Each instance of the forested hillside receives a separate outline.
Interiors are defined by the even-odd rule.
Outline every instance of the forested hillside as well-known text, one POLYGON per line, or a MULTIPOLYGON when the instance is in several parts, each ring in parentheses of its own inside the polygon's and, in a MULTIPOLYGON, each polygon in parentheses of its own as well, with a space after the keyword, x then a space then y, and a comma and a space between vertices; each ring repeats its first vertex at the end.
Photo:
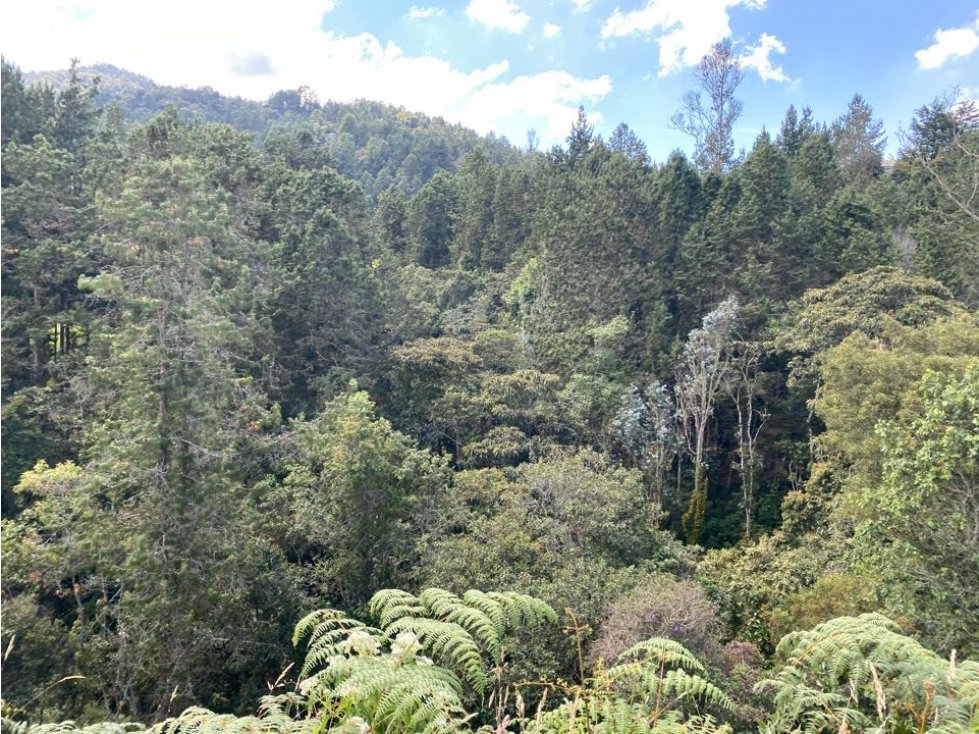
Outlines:
POLYGON ((30 80, 3 61, 2 731, 173 731, 498 732, 970 732, 979 720, 979 115, 970 104, 936 100, 908 112, 908 133, 893 169, 884 172, 882 128, 859 93, 837 121, 792 108, 741 157, 699 149, 654 163, 626 124, 603 141, 581 111, 563 146, 536 152, 378 103, 322 104, 297 89, 260 104, 164 87, 110 67, 30 80))
POLYGON ((479 145, 496 165, 515 162, 518 152, 504 138, 480 137, 470 130, 400 108, 365 100, 350 104, 318 101, 313 91, 306 87, 275 93, 264 103, 222 95, 210 88, 192 89, 159 85, 151 80, 107 64, 46 73, 36 72, 23 75, 26 86, 48 86, 56 92, 67 88, 72 78, 95 89, 92 101, 97 108, 118 108, 107 113, 121 116, 130 123, 146 123, 172 105, 181 121, 225 123, 240 131, 253 133, 255 142, 273 145, 276 138, 295 136, 299 126, 310 143, 328 155, 332 167, 344 176, 357 182, 372 199, 393 184, 411 195, 438 170, 455 170, 464 155, 479 145))

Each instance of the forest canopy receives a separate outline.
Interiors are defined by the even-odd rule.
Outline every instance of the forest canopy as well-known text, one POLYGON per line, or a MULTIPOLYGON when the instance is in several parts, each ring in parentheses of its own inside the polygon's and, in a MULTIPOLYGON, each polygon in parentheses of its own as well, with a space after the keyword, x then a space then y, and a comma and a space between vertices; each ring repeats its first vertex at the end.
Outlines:
POLYGON ((33 78, 2 61, 2 351, 3 732, 138 731, 525 732, 969 732, 979 719, 979 115, 971 104, 937 99, 913 111, 899 158, 884 168, 882 135, 869 102, 857 93, 840 119, 817 122, 809 109, 788 108, 780 127, 737 156, 723 128, 697 129, 698 154, 651 162, 642 141, 623 123, 606 142, 581 111, 564 144, 540 152, 383 104, 319 102, 304 89, 280 92, 263 104, 158 85, 110 66, 33 78))

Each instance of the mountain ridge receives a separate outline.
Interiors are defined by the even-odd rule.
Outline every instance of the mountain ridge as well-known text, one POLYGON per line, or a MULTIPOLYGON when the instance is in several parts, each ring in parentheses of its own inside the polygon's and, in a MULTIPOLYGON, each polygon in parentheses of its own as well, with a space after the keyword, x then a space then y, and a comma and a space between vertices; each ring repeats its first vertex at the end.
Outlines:
MULTIPOLYGON (((148 77, 104 62, 76 68, 79 79, 87 85, 98 79, 98 93, 95 98, 96 105, 118 104, 129 122, 143 123, 173 105, 185 120, 228 124, 239 130, 253 134, 259 144, 293 126, 308 127, 319 145, 323 147, 339 172, 358 182, 373 199, 390 186, 398 186, 407 196, 415 192, 439 170, 455 171, 460 161, 474 148, 482 147, 491 161, 500 164, 515 161, 522 153, 505 138, 491 134, 484 136, 462 125, 378 101, 362 99, 353 102, 319 101, 306 87, 278 91, 263 102, 225 95, 210 87, 187 88, 160 84, 148 77)), ((22 73, 26 85, 49 85, 57 90, 69 84, 69 69, 22 73)))

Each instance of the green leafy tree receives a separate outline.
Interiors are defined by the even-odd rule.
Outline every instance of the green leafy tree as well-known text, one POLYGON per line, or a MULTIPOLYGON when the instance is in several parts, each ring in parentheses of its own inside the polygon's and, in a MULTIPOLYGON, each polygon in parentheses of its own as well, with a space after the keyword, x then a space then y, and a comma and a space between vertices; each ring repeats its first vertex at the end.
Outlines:
POLYGON ((493 219, 493 235, 491 239, 492 248, 485 259, 489 268, 494 271, 503 271, 514 254, 521 251, 530 235, 531 210, 534 203, 530 198, 531 176, 527 166, 505 166, 498 171, 497 186, 492 207, 493 219))
POLYGON ((316 419, 293 423, 293 451, 285 462, 287 471, 281 487, 274 488, 266 503, 280 518, 276 531, 284 551, 300 563, 300 574, 319 598, 350 607, 366 602, 376 590, 399 583, 400 579, 411 578, 419 553, 419 538, 444 494, 450 477, 444 459, 413 447, 413 442, 378 415, 367 393, 358 391, 336 397, 316 419))
POLYGON ((571 168, 582 165, 598 140, 594 132, 594 125, 589 122, 587 115, 583 106, 578 106, 576 119, 566 140, 567 144, 567 162, 571 168))
POLYGON ((43 131, 46 121, 55 115, 55 92, 50 86, 30 85, 25 83, 22 73, 18 67, 6 59, 1 59, 0 66, 2 77, 2 94, 4 101, 2 113, 2 144, 5 149, 10 141, 28 145, 35 136, 43 131))
POLYGON ((790 160, 794 189, 793 198, 802 201, 808 209, 824 206, 843 183, 843 178, 836 163, 830 133, 823 131, 806 135, 802 140, 797 153, 790 160))
POLYGON ((650 160, 645 143, 625 123, 620 123, 613 132, 608 143, 610 150, 622 154, 632 162, 649 166, 650 160))
MULTIPOLYGON (((788 159, 771 140, 767 133, 762 133, 739 170, 740 196, 727 222, 726 235, 730 242, 725 245, 726 250, 738 253, 738 290, 752 303, 761 304, 768 300, 783 301, 801 290, 800 266, 806 255, 787 231, 789 206, 790 172, 788 159)), ((774 309, 762 306, 766 312, 774 309)))
POLYGON ((776 344, 791 355, 790 370, 790 383, 816 384, 822 354, 856 331, 876 338, 891 320, 907 326, 925 325, 963 312, 963 306, 956 302, 952 293, 939 282, 893 267, 879 266, 863 273, 846 276, 827 288, 811 290, 804 294, 779 328, 776 344))
POLYGON ((692 331, 700 322, 703 314, 737 290, 742 251, 734 249, 735 241, 730 235, 730 222, 741 196, 740 174, 735 170, 730 175, 709 177, 703 181, 702 194, 705 204, 705 214, 691 224, 679 247, 677 266, 674 270, 676 329, 682 333, 692 331))
POLYGON ((942 281, 969 304, 977 303, 975 284, 979 266, 975 244, 979 225, 975 196, 976 172, 979 147, 979 115, 974 106, 965 103, 952 105, 948 100, 937 100, 917 111, 902 153, 902 164, 894 174, 907 198, 904 206, 911 259, 926 274, 942 281))
POLYGON ((893 420, 878 424, 877 433, 882 441, 882 479, 871 499, 869 491, 862 496, 862 503, 872 516, 857 529, 859 565, 880 576, 889 607, 918 621, 922 636, 938 649, 972 655, 979 649, 979 606, 972 591, 979 583, 979 491, 979 423, 979 355, 960 376, 946 372, 926 372, 920 386, 922 406, 912 421, 893 420), (878 553, 869 552, 869 544, 882 537, 894 539, 878 553))
POLYGON ((93 226, 93 191, 87 180, 86 150, 94 135, 98 114, 93 102, 97 87, 82 82, 73 63, 66 87, 56 94, 47 89, 24 88, 18 71, 4 62, 4 91, 11 93, 12 112, 4 118, 5 129, 10 124, 10 135, 5 131, 2 172, 4 202, 3 239, 4 311, 6 324, 2 338, 9 365, 3 376, 4 395, 26 384, 42 384, 51 377, 47 366, 52 359, 69 354, 85 341, 88 328, 76 283, 79 275, 93 272, 99 266, 89 242, 93 226))
POLYGON ((330 168, 292 170, 273 158, 260 188, 262 217, 259 234, 268 244, 264 259, 269 268, 265 281, 271 292, 266 307, 274 350, 263 365, 278 384, 272 383, 287 415, 312 414, 323 402, 344 389, 348 380, 367 370, 383 343, 381 314, 375 305, 380 300, 375 255, 368 243, 367 203, 360 188, 330 168))
POLYGON ((88 428, 86 440, 87 474, 92 493, 113 508, 104 521, 119 540, 104 551, 101 573, 93 578, 88 594, 103 595, 116 586, 125 590, 118 603, 105 607, 102 632, 105 696, 123 711, 162 714, 175 704, 174 690, 194 702, 228 695, 220 689, 235 678, 209 679, 202 671, 215 656, 237 661, 239 681, 248 680, 269 664, 260 654, 262 630, 274 635, 283 606, 263 604, 268 595, 289 599, 288 587, 280 581, 269 584, 277 555, 261 539, 241 530, 254 520, 245 504, 237 516, 221 511, 241 491, 245 466, 235 448, 245 449, 238 436, 265 430, 276 422, 243 369, 253 327, 255 290, 225 200, 204 183, 205 171, 192 158, 156 154, 136 159, 118 191, 102 200, 104 243, 113 264, 87 284, 114 312, 114 328, 100 336, 100 359, 92 359, 87 372, 102 419, 88 428), (229 634, 227 614, 238 620, 239 632, 229 634), (250 569, 243 578, 231 569, 250 569))
POLYGON ((815 245, 814 261, 822 266, 829 280, 836 280, 844 275, 871 270, 876 267, 892 265, 896 260, 891 239, 884 222, 883 214, 868 194, 847 187, 837 192, 820 212, 821 224, 821 238, 815 245))

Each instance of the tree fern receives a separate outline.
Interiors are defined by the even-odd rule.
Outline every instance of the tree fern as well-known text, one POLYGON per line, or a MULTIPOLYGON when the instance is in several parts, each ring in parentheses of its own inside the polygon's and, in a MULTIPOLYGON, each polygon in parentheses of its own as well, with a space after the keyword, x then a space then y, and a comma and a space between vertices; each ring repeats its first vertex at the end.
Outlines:
POLYGON ((301 620, 294 635, 295 644, 308 639, 307 655, 301 670, 300 692, 304 698, 307 711, 320 719, 328 730, 362 734, 366 732, 444 734, 461 729, 467 716, 462 703, 462 684, 454 669, 461 670, 473 686, 483 684, 485 677, 480 651, 472 636, 455 623, 414 616, 427 610, 416 597, 401 591, 389 590, 374 596, 370 609, 381 621, 382 628, 373 628, 333 610, 319 610, 301 620), (434 664, 432 660, 419 654, 423 649, 452 664, 452 669, 434 664))
POLYGON ((132 734, 136 732, 146 732, 146 726, 136 723, 113 723, 103 722, 81 727, 76 726, 75 722, 70 720, 56 723, 31 725, 24 722, 16 722, 4 717, 0 722, 0 733, 5 734, 132 734))
POLYGON ((388 635, 406 631, 414 633, 438 662, 456 669, 476 691, 484 694, 491 681, 490 666, 497 668, 503 664, 503 643, 507 633, 517 629, 557 622, 557 615, 548 604, 532 596, 512 592, 488 593, 470 590, 461 597, 440 588, 427 588, 416 597, 401 590, 381 590, 370 601, 370 611, 388 635))
POLYGON ((557 619, 556 613, 549 605, 533 596, 512 592, 488 592, 485 597, 502 605, 505 618, 510 629, 516 629, 526 626, 536 626, 555 623, 557 619))
POLYGON ((667 732, 729 732, 730 728, 699 712, 701 705, 711 705, 730 714, 734 712, 735 704, 725 693, 701 675, 706 669, 687 648, 674 641, 654 638, 640 643, 621 654, 615 667, 598 670, 595 676, 573 692, 573 697, 555 710, 538 715, 529 725, 530 734, 562 734, 569 732, 616 734, 663 734, 667 732))
POLYGON ((461 702, 461 683, 452 671, 437 666, 396 660, 390 654, 366 658, 351 658, 333 661, 325 674, 316 676, 305 693, 313 709, 321 712, 324 720, 332 727, 357 719, 367 722, 373 730, 388 732, 440 732, 458 729, 465 714, 461 702))
POLYGON ((944 659, 903 634, 893 622, 879 614, 865 614, 858 617, 844 617, 828 621, 809 631, 789 633, 778 645, 775 656, 784 662, 776 677, 759 683, 759 689, 774 691, 775 712, 767 729, 771 732, 792 732, 800 730, 810 734, 840 730, 843 726, 852 731, 874 728, 882 732, 966 732, 979 727, 979 664, 969 661, 958 663, 944 659))
POLYGON ((293 727, 295 722, 287 722, 287 729, 273 729, 257 717, 237 717, 230 715, 216 714, 206 709, 194 707, 186 710, 177 718, 169 719, 155 726, 150 730, 150 734, 263 734, 267 732, 281 731, 288 732, 297 731, 293 727))
POLYGON ((79 729, 74 722, 30 726, 2 718, 3 734, 210 734, 220 732, 232 734, 320 734, 455 734, 464 729, 470 717, 463 708, 463 679, 480 694, 486 691, 491 679, 487 661, 498 668, 503 662, 503 642, 507 633, 518 627, 557 621, 555 612, 547 604, 532 597, 515 593, 493 594, 471 591, 461 598, 441 589, 427 589, 417 596, 396 589, 378 592, 369 607, 381 627, 373 627, 333 609, 316 610, 298 621, 292 641, 307 648, 297 691, 262 698, 258 716, 236 717, 193 707, 148 729, 138 724, 101 724, 79 729))
POLYGON ((129 722, 123 723, 99 723, 78 728, 73 720, 54 724, 30 725, 12 722, 3 719, 2 734, 133 734, 137 733, 144 734, 312 734, 317 722, 313 720, 296 720, 280 712, 265 712, 259 717, 250 716, 244 717, 216 713, 200 707, 192 707, 185 710, 180 716, 168 719, 148 728, 141 724, 129 722))
POLYGON ((684 700, 708 703, 731 713, 737 708, 730 697, 700 674, 706 672, 705 667, 689 650, 676 641, 659 638, 653 638, 634 645, 619 656, 620 664, 600 673, 599 679, 605 678, 621 691, 625 691, 630 698, 642 698, 656 709, 676 708, 684 700))

